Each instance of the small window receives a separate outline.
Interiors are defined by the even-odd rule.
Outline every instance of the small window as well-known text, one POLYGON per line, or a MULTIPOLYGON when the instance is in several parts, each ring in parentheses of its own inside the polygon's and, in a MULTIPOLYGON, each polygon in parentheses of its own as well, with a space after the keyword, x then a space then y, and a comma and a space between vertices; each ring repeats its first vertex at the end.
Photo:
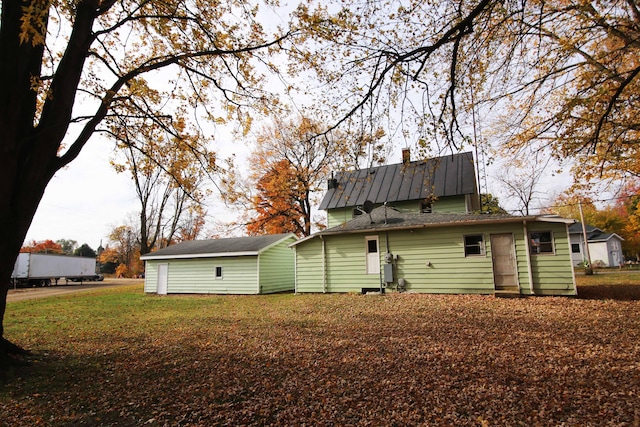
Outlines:
POLYGON ((481 256, 485 254, 485 247, 484 242, 483 235, 468 235, 464 237, 464 242, 465 256, 481 256))
POLYGON ((216 266, 215 269, 215 278, 218 279, 222 279, 223 277, 223 270, 222 266, 216 266))
POLYGON ((548 232, 532 232, 529 234, 531 249, 531 254, 553 254, 554 252, 553 244, 552 233, 547 231, 548 232))
POLYGON ((575 243, 571 245, 572 251, 572 253, 580 253, 580 244, 575 243))
POLYGON ((613 240, 611 242, 611 249, 613 250, 617 250, 619 249, 619 245, 617 241, 613 240))

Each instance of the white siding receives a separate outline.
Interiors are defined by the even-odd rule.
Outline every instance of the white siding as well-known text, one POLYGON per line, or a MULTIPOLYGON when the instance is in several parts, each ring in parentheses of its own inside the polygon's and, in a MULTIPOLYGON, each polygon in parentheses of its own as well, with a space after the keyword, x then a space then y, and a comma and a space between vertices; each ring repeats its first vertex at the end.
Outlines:
POLYGON ((199 259, 159 260, 151 260, 147 261, 145 285, 145 292, 156 292, 157 264, 162 263, 168 263, 168 293, 236 294, 258 294, 257 261, 257 256, 245 256, 243 257, 227 257, 199 259), (218 266, 222 267, 222 279, 215 279, 215 271, 218 266))

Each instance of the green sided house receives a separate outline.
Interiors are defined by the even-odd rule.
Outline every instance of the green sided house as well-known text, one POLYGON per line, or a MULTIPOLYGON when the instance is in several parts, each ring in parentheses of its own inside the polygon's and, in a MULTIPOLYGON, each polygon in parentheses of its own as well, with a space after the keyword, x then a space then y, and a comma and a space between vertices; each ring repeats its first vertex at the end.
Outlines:
POLYGON ((146 293, 168 294, 179 293, 222 294, 261 294, 294 291, 294 254, 288 246, 298 240, 294 234, 279 234, 275 235, 255 236, 191 241, 183 242, 148 254, 140 258, 145 262, 145 280, 144 289, 146 293))
POLYGON ((551 216, 532 216, 522 217, 473 213, 479 199, 475 179, 475 170, 471 153, 465 153, 412 163, 403 152, 403 164, 342 173, 329 181, 328 190, 321 205, 327 212, 330 228, 294 242, 291 246, 295 251, 295 292, 332 292, 407 291, 423 293, 467 293, 509 295, 576 295, 568 226, 575 221, 551 216))

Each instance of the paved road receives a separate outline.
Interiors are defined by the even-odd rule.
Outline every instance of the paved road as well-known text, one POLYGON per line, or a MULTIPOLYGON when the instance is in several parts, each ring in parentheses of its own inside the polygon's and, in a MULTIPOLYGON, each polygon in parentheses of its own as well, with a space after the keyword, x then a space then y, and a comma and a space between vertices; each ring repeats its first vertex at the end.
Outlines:
POLYGON ((144 279, 106 279, 101 282, 89 282, 81 284, 71 284, 67 285, 61 284, 48 287, 10 289, 8 295, 7 302, 11 302, 32 299, 43 298, 93 290, 118 286, 137 284, 142 284, 144 279))

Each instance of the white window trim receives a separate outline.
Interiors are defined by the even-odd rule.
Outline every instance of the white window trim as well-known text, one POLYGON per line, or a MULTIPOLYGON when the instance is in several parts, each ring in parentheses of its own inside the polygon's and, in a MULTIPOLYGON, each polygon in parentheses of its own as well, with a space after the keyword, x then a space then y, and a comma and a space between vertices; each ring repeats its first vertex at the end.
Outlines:
POLYGON ((465 257, 486 257, 486 242, 484 234, 466 234, 464 235, 463 236, 463 246, 465 257), (467 254, 466 251, 467 247, 466 242, 466 238, 469 237, 476 237, 474 236, 478 236, 482 239, 479 244, 480 246, 480 254, 467 254))
POLYGON ((218 265, 214 267, 214 276, 215 280, 222 280, 224 276, 223 266, 219 265, 218 265), (218 269, 220 269, 220 274, 218 277, 218 269))
POLYGON ((527 238, 530 249, 530 254, 536 256, 551 256, 556 255, 555 246, 555 240, 553 231, 547 230, 537 230, 533 231, 529 231, 527 238), (551 252, 537 252, 533 250, 534 246, 533 247, 532 242, 531 235, 535 233, 550 233, 551 252))

